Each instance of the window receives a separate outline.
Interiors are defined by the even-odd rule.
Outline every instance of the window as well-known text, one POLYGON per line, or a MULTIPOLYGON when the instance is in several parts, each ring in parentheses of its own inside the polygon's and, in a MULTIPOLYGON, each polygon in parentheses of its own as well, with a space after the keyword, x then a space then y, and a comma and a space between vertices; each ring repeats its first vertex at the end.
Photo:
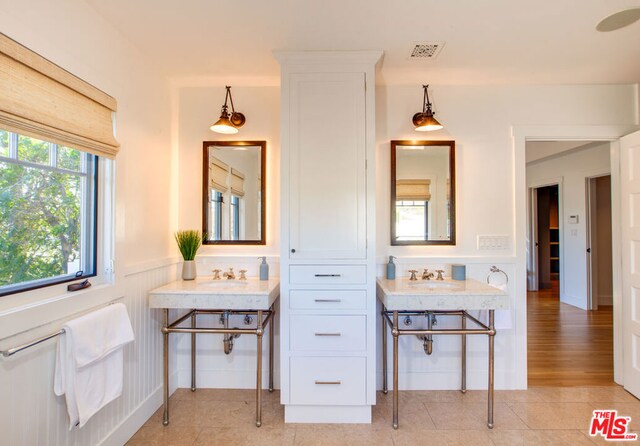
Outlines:
POLYGON ((0 296, 96 274, 96 256, 97 156, 71 148, 11 132, 0 130, 0 296))
POLYGON ((428 240, 429 231, 428 218, 428 201, 410 201, 403 200, 396 202, 396 232, 397 240, 428 240))
POLYGON ((223 217, 222 219, 223 209, 223 197, 222 193, 216 190, 212 190, 210 209, 212 218, 211 219, 212 224, 208 230, 210 237, 214 240, 222 240, 222 225, 223 217))

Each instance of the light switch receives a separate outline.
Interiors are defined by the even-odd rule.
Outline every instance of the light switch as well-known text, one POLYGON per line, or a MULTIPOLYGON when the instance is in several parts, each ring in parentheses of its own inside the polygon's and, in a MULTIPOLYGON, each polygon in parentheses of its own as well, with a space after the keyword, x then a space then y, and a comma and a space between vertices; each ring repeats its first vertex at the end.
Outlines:
POLYGON ((478 235, 477 244, 479 250, 504 250, 509 248, 509 236, 495 235, 478 235))
POLYGON ((579 216, 577 215, 569 215, 568 219, 568 223, 571 224, 578 224, 579 222, 579 216))

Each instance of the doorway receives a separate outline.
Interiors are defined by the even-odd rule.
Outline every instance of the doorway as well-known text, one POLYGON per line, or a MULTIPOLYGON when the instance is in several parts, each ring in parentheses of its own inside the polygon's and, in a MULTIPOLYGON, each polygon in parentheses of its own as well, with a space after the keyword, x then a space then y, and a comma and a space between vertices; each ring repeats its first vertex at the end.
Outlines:
POLYGON ((606 292, 600 290, 599 278, 603 277, 603 290, 607 281, 607 261, 609 278, 612 270, 611 243, 611 192, 609 143, 589 141, 564 141, 560 144, 552 141, 526 143, 525 149, 528 161, 526 169, 530 201, 528 208, 530 251, 528 262, 527 324, 528 374, 528 386, 601 386, 614 384, 613 365, 613 299, 606 300, 606 292), (606 236, 608 220, 608 243, 606 236), (608 257, 605 247, 609 246, 608 257))
POLYGON ((555 184, 546 186, 540 187, 534 189, 536 195, 535 224, 535 246, 537 249, 537 290, 550 289, 554 287, 559 289, 560 273, 560 243, 559 220, 559 186, 555 184))

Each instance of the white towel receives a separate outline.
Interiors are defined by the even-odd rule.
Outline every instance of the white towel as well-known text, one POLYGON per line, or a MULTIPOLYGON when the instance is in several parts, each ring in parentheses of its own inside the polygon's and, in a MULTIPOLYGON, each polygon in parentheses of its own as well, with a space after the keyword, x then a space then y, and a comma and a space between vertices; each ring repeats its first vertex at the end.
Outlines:
MULTIPOLYGON (((495 329, 498 330, 512 329, 512 309, 507 309, 505 310, 496 310, 495 312, 494 321, 495 329)), ((503 291, 507 292, 507 284, 495 285, 494 286, 499 289, 503 291)))
POLYGON ((65 332, 58 341, 54 384, 54 391, 57 396, 65 395, 69 420, 69 430, 76 426, 81 427, 101 408, 121 395, 123 384, 123 346, 135 339, 126 308, 122 303, 114 304, 67 322, 63 327, 65 332))
MULTIPOLYGON (((512 317, 511 308, 506 310, 495 310, 494 321, 494 328, 498 330, 512 329, 512 317)), ((476 317, 479 321, 484 322, 488 325, 488 310, 477 310, 476 317)), ((503 291, 507 292, 507 283, 496 285, 493 284, 491 285, 503 291)))

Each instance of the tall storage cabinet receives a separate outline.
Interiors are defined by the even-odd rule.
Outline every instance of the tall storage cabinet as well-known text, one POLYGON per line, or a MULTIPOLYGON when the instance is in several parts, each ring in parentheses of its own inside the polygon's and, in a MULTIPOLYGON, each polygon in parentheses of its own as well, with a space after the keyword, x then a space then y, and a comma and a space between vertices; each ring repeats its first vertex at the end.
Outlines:
POLYGON ((376 373, 375 340, 376 301, 375 292, 375 119, 374 114, 375 66, 382 54, 379 50, 360 52, 276 52, 282 70, 281 199, 281 399, 285 406, 285 422, 367 423, 371 421, 371 407, 375 402, 376 373))

